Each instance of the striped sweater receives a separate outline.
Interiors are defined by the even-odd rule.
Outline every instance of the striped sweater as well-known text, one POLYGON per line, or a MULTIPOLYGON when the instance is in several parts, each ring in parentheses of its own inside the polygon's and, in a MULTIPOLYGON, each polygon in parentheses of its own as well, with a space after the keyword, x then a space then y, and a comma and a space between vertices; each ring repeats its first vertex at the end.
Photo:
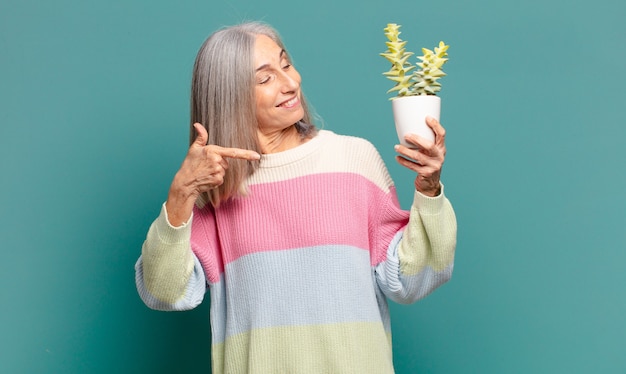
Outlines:
POLYGON ((452 207, 444 195, 431 198, 416 192, 410 212, 400 208, 392 181, 378 152, 365 140, 321 130, 315 138, 291 150, 262 156, 260 167, 248 181, 248 196, 230 199, 215 210, 209 205, 195 207, 190 222, 176 228, 169 225, 164 207, 150 229, 135 268, 137 288, 142 299, 149 307, 160 310, 186 310, 198 306, 209 289, 212 338, 212 368, 214 373, 393 373, 390 325, 387 299, 402 303, 411 303, 427 295, 451 277, 456 239, 456 221, 452 207))

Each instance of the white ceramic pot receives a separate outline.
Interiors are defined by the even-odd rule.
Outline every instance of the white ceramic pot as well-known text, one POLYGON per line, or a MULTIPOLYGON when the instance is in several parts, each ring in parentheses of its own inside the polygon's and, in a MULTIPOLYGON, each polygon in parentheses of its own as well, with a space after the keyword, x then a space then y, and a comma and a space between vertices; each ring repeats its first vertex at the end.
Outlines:
POLYGON ((415 146, 405 142, 404 138, 406 134, 413 133, 434 142, 435 138, 434 133, 426 123, 425 118, 430 116, 440 121, 440 110, 441 102, 440 97, 432 95, 424 95, 420 96, 413 96, 397 97, 392 100, 392 108, 396 129, 400 143, 413 149, 415 146))

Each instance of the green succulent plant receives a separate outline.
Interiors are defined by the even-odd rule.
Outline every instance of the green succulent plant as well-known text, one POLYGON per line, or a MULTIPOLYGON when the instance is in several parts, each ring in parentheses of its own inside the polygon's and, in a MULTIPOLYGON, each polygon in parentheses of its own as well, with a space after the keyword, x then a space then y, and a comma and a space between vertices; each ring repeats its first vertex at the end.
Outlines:
POLYGON ((391 67, 389 71, 383 73, 387 78, 395 82, 395 86, 388 91, 388 93, 397 92, 398 97, 406 96, 429 95, 435 95, 441 90, 441 84, 437 81, 446 74, 442 71, 442 67, 448 60, 447 55, 448 46, 442 40, 439 44, 433 51, 426 48, 422 48, 423 55, 417 58, 421 61, 413 65, 407 60, 414 54, 405 50, 406 41, 403 41, 399 36, 401 32, 399 30, 401 26, 390 22, 384 30, 388 41, 386 42, 387 50, 386 52, 379 54, 391 63, 391 67))

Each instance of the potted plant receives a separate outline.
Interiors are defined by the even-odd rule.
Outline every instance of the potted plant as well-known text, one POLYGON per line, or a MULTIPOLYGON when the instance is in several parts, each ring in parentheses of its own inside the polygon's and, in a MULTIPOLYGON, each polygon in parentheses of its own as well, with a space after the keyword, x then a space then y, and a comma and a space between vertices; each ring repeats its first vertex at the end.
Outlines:
POLYGON ((405 142, 404 137, 406 133, 414 133, 434 142, 434 134, 425 122, 426 115, 440 120, 441 99, 435 95, 441 90, 441 84, 437 81, 446 74, 440 69, 447 61, 447 51, 449 47, 442 41, 432 50, 422 48, 423 55, 419 57, 420 62, 413 65, 407 60, 414 54, 405 50, 406 41, 400 40, 400 25, 390 23, 385 29, 387 51, 380 54, 391 63, 391 69, 383 74, 395 83, 394 87, 390 89, 387 93, 396 92, 396 96, 391 98, 395 124, 400 142, 406 146, 415 147, 405 142))

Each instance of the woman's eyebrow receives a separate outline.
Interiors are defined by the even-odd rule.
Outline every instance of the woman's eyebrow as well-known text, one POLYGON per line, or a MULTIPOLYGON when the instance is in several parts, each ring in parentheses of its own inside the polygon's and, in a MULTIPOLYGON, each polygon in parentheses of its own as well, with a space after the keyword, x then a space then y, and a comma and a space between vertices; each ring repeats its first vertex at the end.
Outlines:
MULTIPOLYGON (((270 64, 266 63, 257 68, 255 71, 256 72, 267 69, 270 67, 270 64)), ((287 52, 283 49, 282 49, 279 55, 279 60, 280 58, 281 60, 286 53, 287 52)))

